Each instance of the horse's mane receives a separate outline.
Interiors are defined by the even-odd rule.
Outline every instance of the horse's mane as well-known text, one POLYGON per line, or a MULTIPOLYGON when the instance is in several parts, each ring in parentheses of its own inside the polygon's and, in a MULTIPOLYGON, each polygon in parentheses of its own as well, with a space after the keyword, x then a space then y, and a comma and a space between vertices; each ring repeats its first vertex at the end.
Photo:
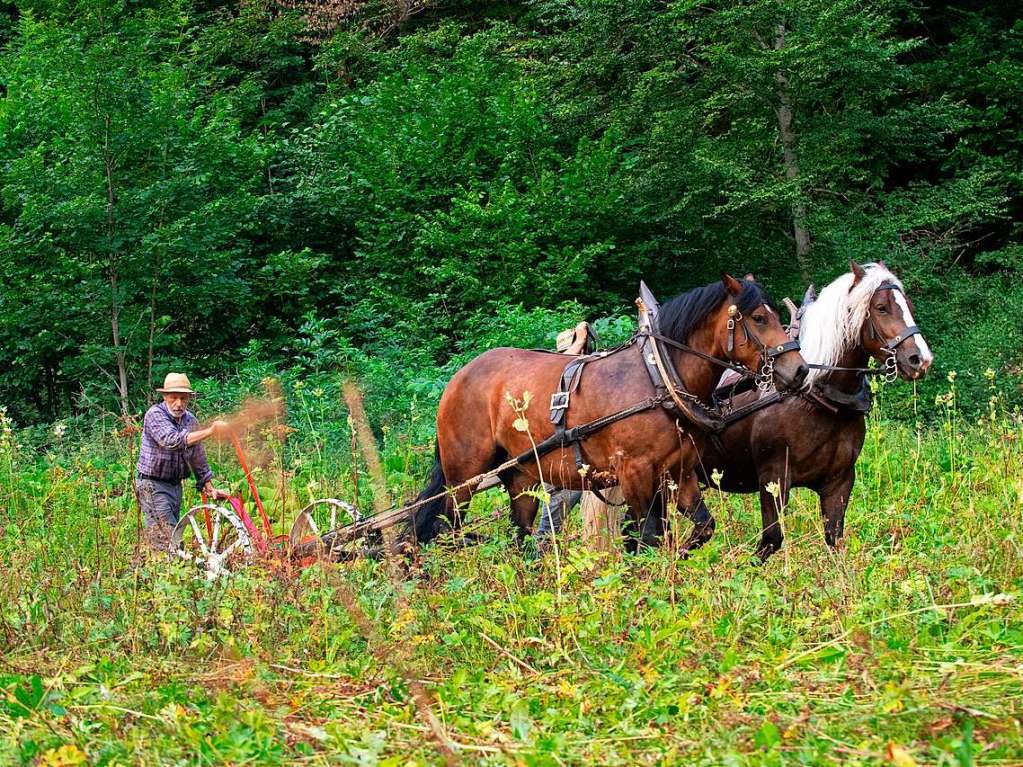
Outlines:
MULTIPOLYGON (((902 282, 882 264, 869 263, 864 265, 865 275, 856 285, 852 286, 854 276, 851 272, 843 274, 823 289, 815 302, 808 307, 802 320, 799 339, 802 355, 807 362, 826 365, 836 365, 847 351, 859 343, 859 335, 869 309, 871 298, 878 287, 886 282, 890 282, 902 288, 902 282)), ((814 381, 829 371, 811 368, 803 387, 808 388, 814 381)))
MULTIPOLYGON (((705 286, 694 289, 673 298, 662 306, 660 312, 661 331, 669 338, 680 343, 686 343, 693 332, 725 299, 727 292, 722 282, 718 281, 705 286)), ((752 311, 755 307, 765 304, 774 309, 773 305, 763 288, 753 280, 741 280, 742 290, 736 301, 740 312, 745 313, 752 311)))

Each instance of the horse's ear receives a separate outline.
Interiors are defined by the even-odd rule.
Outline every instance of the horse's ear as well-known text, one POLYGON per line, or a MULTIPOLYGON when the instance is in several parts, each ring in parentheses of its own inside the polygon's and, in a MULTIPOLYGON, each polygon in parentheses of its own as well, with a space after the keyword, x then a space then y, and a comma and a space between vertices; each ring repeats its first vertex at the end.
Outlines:
POLYGON ((864 277, 866 273, 863 267, 853 260, 851 259, 849 263, 852 272, 854 276, 854 278, 850 286, 850 291, 864 277))
POLYGON ((728 273, 723 273, 722 278, 722 283, 730 295, 737 296, 742 292, 742 287, 741 283, 728 273))
POLYGON ((748 273, 744 276, 743 280, 748 281, 755 282, 755 278, 753 274, 752 273, 748 273))

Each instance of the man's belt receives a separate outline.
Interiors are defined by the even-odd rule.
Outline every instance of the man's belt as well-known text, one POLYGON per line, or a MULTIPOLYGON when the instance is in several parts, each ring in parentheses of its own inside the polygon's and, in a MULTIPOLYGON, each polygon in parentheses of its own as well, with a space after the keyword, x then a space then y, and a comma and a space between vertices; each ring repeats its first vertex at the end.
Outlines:
POLYGON ((141 472, 137 472, 137 477, 141 479, 161 482, 165 483, 180 484, 182 480, 181 478, 174 478, 170 479, 147 474, 141 472))

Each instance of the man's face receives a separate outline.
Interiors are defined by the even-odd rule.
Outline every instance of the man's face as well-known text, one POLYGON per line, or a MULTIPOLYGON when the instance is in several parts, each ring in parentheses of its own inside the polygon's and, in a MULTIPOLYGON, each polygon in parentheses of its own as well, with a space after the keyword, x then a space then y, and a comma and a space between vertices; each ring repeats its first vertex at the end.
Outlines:
POLYGON ((163 398, 169 410, 174 417, 180 417, 186 412, 190 397, 190 395, 181 393, 165 393, 163 398))

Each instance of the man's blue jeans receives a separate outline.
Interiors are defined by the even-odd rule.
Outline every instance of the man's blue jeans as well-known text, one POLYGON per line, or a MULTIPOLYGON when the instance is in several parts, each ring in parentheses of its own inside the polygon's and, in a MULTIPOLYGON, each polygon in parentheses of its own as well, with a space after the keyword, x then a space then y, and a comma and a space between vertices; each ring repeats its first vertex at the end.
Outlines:
POLYGON ((154 548, 164 550, 169 546, 172 533, 180 517, 182 498, 182 486, 180 482, 174 483, 136 477, 135 485, 144 520, 144 537, 147 543, 154 548))
POLYGON ((580 500, 582 496, 582 491, 570 490, 557 490, 551 494, 550 504, 542 504, 539 511, 540 519, 535 535, 537 539, 542 540, 547 538, 552 534, 560 533, 564 517, 580 500))

